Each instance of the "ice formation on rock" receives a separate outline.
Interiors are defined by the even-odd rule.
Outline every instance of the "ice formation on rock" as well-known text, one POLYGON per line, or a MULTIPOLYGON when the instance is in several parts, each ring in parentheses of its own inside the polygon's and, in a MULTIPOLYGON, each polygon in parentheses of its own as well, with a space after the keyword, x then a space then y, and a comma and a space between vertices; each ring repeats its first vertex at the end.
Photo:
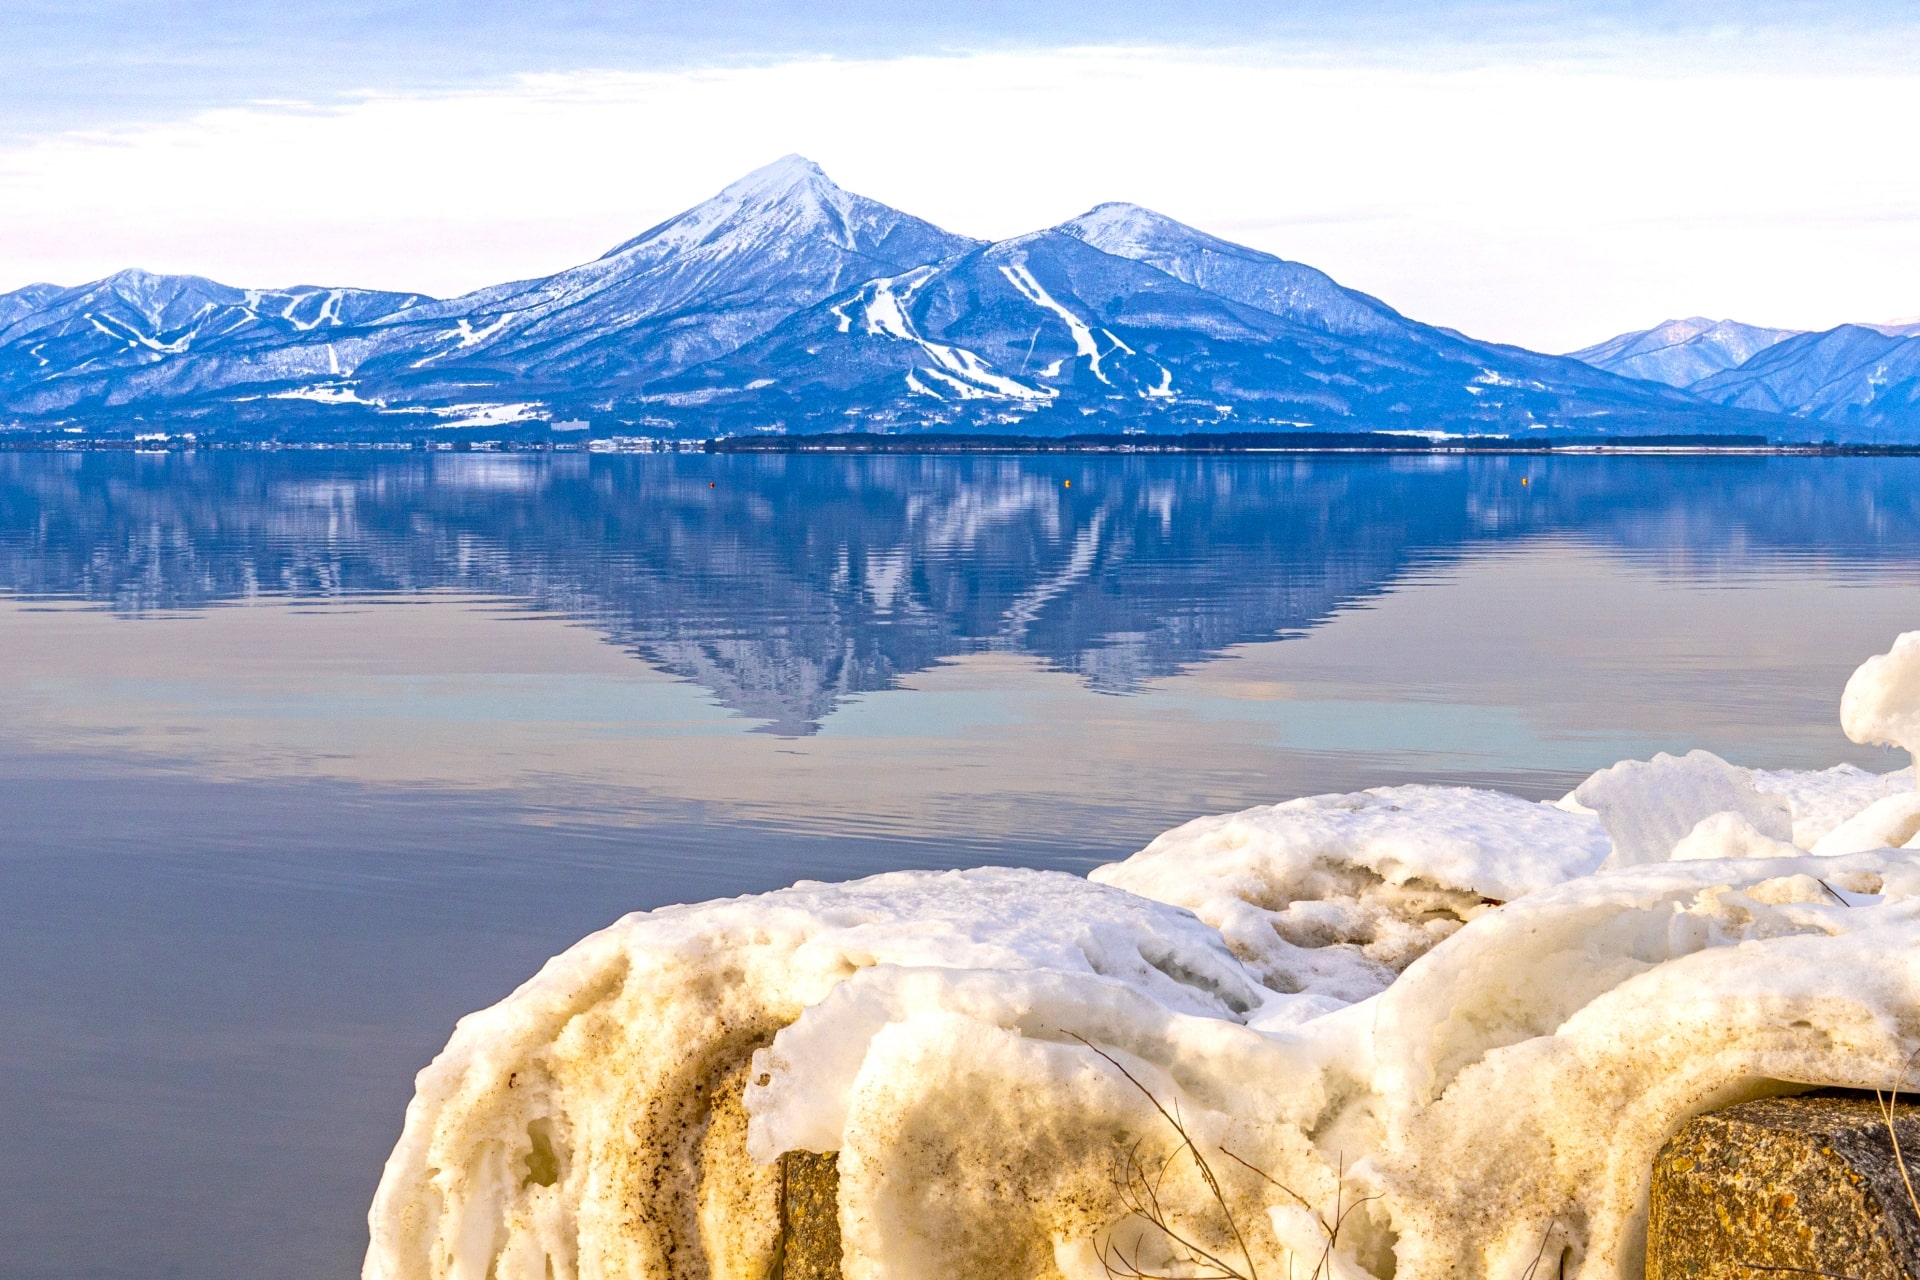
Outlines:
MULTIPOLYGON (((1906 774, 1753 772, 1701 753, 1609 768, 1556 806, 1462 788, 1402 787, 1312 798, 1186 824, 1090 878, 1006 870, 891 875, 631 916, 575 946, 501 1004, 465 1019, 419 1085, 372 1211, 367 1280, 548 1280, 766 1276, 779 1235, 776 1157, 788 1150, 837 1151, 844 1269, 850 1280, 1095 1279, 1119 1255, 1150 1275, 1194 1274, 1167 1229, 1247 1273, 1308 1275, 1326 1245, 1318 1214, 1354 1203, 1326 1275, 1408 1279, 1520 1275, 1536 1256, 1581 1279, 1637 1275, 1652 1155, 1684 1119, 1716 1105, 1810 1085, 1885 1085, 1920 1044, 1920 851, 1881 846, 1920 823, 1920 800, 1906 774), (1210 1162, 1218 1197, 1177 1145, 1171 1115, 1210 1162), (1170 1157, 1149 1212, 1126 1193, 1170 1157)), ((1920 710, 1920 686, 1882 658, 1849 685, 1848 731, 1904 733, 1920 710)))
MULTIPOLYGON (((746 1159, 745 1118, 737 1108, 751 1054, 812 1007, 830 1004, 844 1019, 938 981, 966 991, 968 978, 1111 996, 1205 1022, 1246 1017, 1271 996, 1245 974, 1216 933, 1179 909, 1054 872, 989 869, 938 874, 893 873, 845 885, 802 884, 778 893, 633 915, 575 945, 499 1005, 462 1019, 446 1049, 422 1075, 373 1212, 367 1275, 441 1275, 455 1280, 582 1275, 764 1275, 774 1240, 776 1187, 767 1171, 746 1159)), ((836 1127, 798 1124, 796 1145, 838 1146, 836 1127)), ((787 1090, 801 1100, 827 1097, 804 1077, 787 1090)), ((817 1051, 838 1064, 831 1042, 817 1051)))

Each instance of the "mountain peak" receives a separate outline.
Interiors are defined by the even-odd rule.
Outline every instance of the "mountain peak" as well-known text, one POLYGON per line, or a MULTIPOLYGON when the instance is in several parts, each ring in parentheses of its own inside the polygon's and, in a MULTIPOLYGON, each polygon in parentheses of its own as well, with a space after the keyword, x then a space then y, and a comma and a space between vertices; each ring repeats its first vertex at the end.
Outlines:
POLYGON ((1737 329, 1742 327, 1739 322, 1696 315, 1682 319, 1666 320, 1648 332, 1665 340, 1682 341, 1713 333, 1723 329, 1737 329))
POLYGON ((193 277, 174 277, 148 271, 142 268, 130 267, 115 272, 98 281, 95 287, 125 293, 130 291, 137 294, 145 294, 189 281, 193 277))
POLYGON ((188 274, 157 273, 133 266, 116 272, 80 288, 95 291, 108 291, 123 297, 175 296, 190 291, 223 290, 229 288, 207 278, 188 274))
POLYGON ((852 248, 848 223, 861 213, 886 208, 837 186, 818 164, 798 154, 788 154, 739 178, 705 201, 619 245, 602 257, 608 260, 636 250, 677 251, 696 246, 745 223, 765 222, 822 231, 844 248, 852 248))
POLYGON ((1613 373, 1682 388, 1740 365, 1766 349, 1794 335, 1796 331, 1751 325, 1735 320, 1694 316, 1683 319, 1668 319, 1649 329, 1628 332, 1593 346, 1569 353, 1571 357, 1613 373))
POLYGON ((1055 229, 1107 254, 1142 262, 1186 283, 1305 326, 1348 336, 1403 331, 1407 323, 1389 308, 1366 295, 1346 289, 1320 271, 1253 248, 1220 239, 1149 208, 1126 202, 1108 202, 1060 225, 1055 229))
POLYGON ((140 268, 126 268, 82 288, 83 292, 97 298, 115 298, 139 312, 155 325, 161 324, 161 314, 185 300, 204 305, 238 292, 204 277, 156 273, 140 268))
POLYGON ((794 192, 804 187, 822 186, 838 191, 837 187, 817 163, 796 153, 790 153, 745 175, 723 189, 722 195, 743 199, 755 196, 778 196, 794 192))
POLYGON ((1106 252, 1126 257, 1143 258, 1149 250, 1165 249, 1173 241, 1214 243, 1216 239, 1154 210, 1128 202, 1105 202, 1060 225, 1059 230, 1106 252))

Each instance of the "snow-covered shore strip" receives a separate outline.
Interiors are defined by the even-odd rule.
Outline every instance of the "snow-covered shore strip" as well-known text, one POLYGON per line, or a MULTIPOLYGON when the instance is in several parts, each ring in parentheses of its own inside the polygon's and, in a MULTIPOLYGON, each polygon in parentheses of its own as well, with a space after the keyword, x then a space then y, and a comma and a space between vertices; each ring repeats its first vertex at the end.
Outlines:
MULTIPOLYGON (((1126 1152, 1156 1167, 1176 1141, 1155 1103, 1173 1110, 1219 1177, 1225 1209, 1182 1156, 1159 1187, 1163 1223, 1252 1271, 1307 1276, 1327 1243, 1315 1214, 1365 1199, 1346 1221, 1328 1273, 1342 1277, 1518 1277, 1540 1256, 1583 1278, 1638 1275, 1651 1158, 1684 1119, 1720 1104, 1809 1085, 1888 1086, 1920 1045, 1920 795, 1911 772, 1759 773, 1698 753, 1613 766, 1552 806, 1476 789, 1403 787, 1319 797, 1188 823, 1086 879, 1018 869, 899 874, 633 915, 580 942, 499 1005, 463 1019, 444 1052, 424 1071, 371 1213, 369 1280, 767 1276, 779 1231, 779 1154, 837 1150, 845 1273, 854 1280, 1101 1278, 1118 1250, 1150 1274, 1182 1274, 1171 1240, 1122 1203, 1126 1152)), ((1920 747, 1920 631, 1856 672, 1842 702, 1842 725, 1857 740, 1920 747)))

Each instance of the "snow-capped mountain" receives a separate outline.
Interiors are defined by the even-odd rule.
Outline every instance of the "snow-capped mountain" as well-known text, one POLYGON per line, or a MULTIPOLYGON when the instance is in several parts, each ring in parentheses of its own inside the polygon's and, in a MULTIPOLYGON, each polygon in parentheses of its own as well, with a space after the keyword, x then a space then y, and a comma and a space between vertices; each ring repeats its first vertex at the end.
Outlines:
POLYGON ((339 373, 341 356, 329 346, 355 331, 422 301, 421 296, 355 289, 300 287, 272 290, 238 289, 193 276, 166 276, 130 269, 77 289, 38 285, 0 299, 0 345, 0 403, 18 413, 41 414, 124 405, 138 401, 339 373))
MULTIPOLYGON (((1341 286, 1319 270, 1228 242, 1135 204, 1104 204, 1058 228, 1110 254, 1144 262, 1197 287, 1294 322, 1357 341, 1381 360, 1431 371, 1439 386, 1466 385, 1482 407, 1515 397, 1491 390, 1500 387, 1540 392, 1553 388, 1562 394, 1606 401, 1620 392, 1616 379, 1595 377, 1577 361, 1474 340, 1453 331, 1412 321, 1376 298, 1341 286)), ((1547 412, 1553 407, 1536 397, 1526 397, 1529 411, 1547 412)), ((1557 406, 1566 415, 1583 412, 1571 401, 1557 406)))
POLYGON ((1225 349, 1232 344, 1261 345, 1284 327, 1138 264, 1106 255, 1051 230, 983 247, 954 261, 873 280, 786 320, 766 337, 667 384, 662 399, 669 403, 709 405, 711 410, 805 418, 815 405, 855 405, 862 413, 918 411, 943 420, 939 406, 968 406, 1010 422, 1053 407, 1061 398, 1118 401, 1171 398, 1173 373, 1165 361, 1128 343, 1114 328, 1136 329, 1149 314, 1164 321, 1174 315, 1225 349))
POLYGON ((1144 430, 1312 429, 1505 434, 1556 425, 1598 432, 1710 430, 1727 420, 1682 394, 1648 389, 1575 362, 1472 341, 1406 320, 1378 301, 1342 289, 1317 271, 1234 246, 1132 205, 1105 207, 1059 227, 986 246, 953 261, 873 281, 793 316, 759 341, 652 388, 659 405, 699 409, 744 427, 818 431, 848 418, 901 431, 919 427, 1015 429, 1033 434, 1065 434, 1116 421, 1144 430))
POLYGON ((855 284, 967 252, 979 243, 835 186, 815 163, 789 155, 742 178, 713 198, 621 244, 599 259, 540 280, 498 286, 403 313, 384 323, 383 353, 368 362, 363 374, 375 391, 405 397, 450 381, 510 384, 518 395, 547 395, 590 386, 596 393, 624 391, 730 351, 759 336, 792 313, 855 284))
POLYGON ((1767 348, 1737 368, 1710 376, 1690 388, 1696 395, 1733 407, 1810 419, 1826 425, 1826 434, 1852 439, 1908 440, 1920 435, 1920 336, 1901 337, 1868 326, 1844 325, 1825 332, 1801 334, 1767 348))
POLYGON ((1648 330, 1630 332, 1572 353, 1570 357, 1621 375, 1684 388, 1720 372, 1740 366, 1760 352, 1801 331, 1747 325, 1736 321, 1694 317, 1669 321, 1648 330))
POLYGON ((1920 320, 1843 326, 1821 332, 1781 330, 1695 317, 1627 334, 1575 353, 1574 357, 1615 372, 1683 388, 1701 399, 1751 412, 1782 415, 1823 424, 1819 432, 1802 429, 1795 435, 1892 442, 1920 437, 1920 320))
POLYGON ((584 418, 598 431, 707 436, 750 430, 1009 429, 1032 432, 1294 429, 1513 434, 1551 428, 1594 434, 1767 432, 1769 420, 1562 358, 1491 344, 1416 322, 1306 266, 1227 242, 1134 205, 1104 204, 1058 227, 989 246, 837 187, 813 162, 789 155, 582 266, 449 299, 345 289, 241 290, 195 278, 126 272, 75 290, 36 286, 0 297, 0 425, 121 429, 159 420, 232 435, 373 431, 584 418))

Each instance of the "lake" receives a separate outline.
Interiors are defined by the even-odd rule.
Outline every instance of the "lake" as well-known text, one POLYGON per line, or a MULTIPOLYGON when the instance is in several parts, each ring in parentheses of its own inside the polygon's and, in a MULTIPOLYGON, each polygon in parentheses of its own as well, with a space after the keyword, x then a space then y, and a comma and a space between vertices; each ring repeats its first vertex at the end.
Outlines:
POLYGON ((1920 621, 1920 459, 1588 456, 874 457, 232 451, 194 454, 0 453, 0 1115, 0 1245, 15 1276, 249 1279, 356 1275, 368 1203, 412 1085, 459 1015, 496 1000, 581 935, 635 909, 897 868, 1013 863, 1079 871, 1129 853, 1183 819, 1316 792, 1416 781, 1477 784, 1551 798, 1612 761, 1699 746, 1759 767, 1902 764, 1840 735, 1837 696, 1853 666, 1920 621))

